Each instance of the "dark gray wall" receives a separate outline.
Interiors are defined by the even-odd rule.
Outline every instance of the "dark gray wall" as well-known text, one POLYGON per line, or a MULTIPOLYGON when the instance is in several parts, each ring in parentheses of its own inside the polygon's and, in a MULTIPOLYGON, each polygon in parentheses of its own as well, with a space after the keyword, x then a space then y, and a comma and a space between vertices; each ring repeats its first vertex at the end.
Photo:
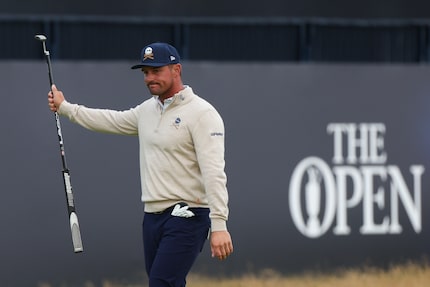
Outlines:
MULTIPOLYGON (((228 261, 218 262, 211 259, 207 244, 193 271, 213 274, 239 274, 271 267, 285 274, 317 268, 321 269, 372 264, 382 266, 410 259, 418 259, 429 254, 429 184, 428 170, 421 176, 421 231, 415 230, 403 201, 399 200, 398 219, 403 231, 399 233, 364 234, 360 232, 365 215, 363 199, 347 211, 351 234, 335 235, 336 219, 315 239, 301 233, 294 221, 289 198, 291 177, 302 160, 312 156, 321 158, 331 170, 340 165, 333 162, 334 139, 326 127, 331 123, 382 123, 387 130, 380 136, 385 144, 377 151, 388 155, 383 163, 345 163, 341 165, 359 170, 367 166, 385 168, 389 166, 398 167, 412 199, 416 199, 410 165, 420 165, 428 169, 430 138, 428 130, 430 102, 428 80, 429 68, 425 66, 315 65, 200 63, 184 63, 184 77, 197 93, 214 104, 224 118, 226 126, 226 155, 231 214, 229 225, 235 244, 235 253, 228 261)), ((134 276, 145 280, 140 229, 142 218, 137 150, 137 138, 92 133, 62 119, 67 160, 71 173, 85 251, 81 254, 73 254, 61 176, 61 166, 54 119, 47 107, 48 76, 45 62, 3 62, 0 66, 0 94, 2 98, 0 117, 1 140, 0 151, 0 224, 2 228, 0 239, 1 257, 0 284, 10 286, 34 285, 38 282, 77 282, 134 276)), ((54 79, 70 101, 96 107, 123 109, 136 105, 148 97, 141 73, 129 69, 131 62, 53 62, 54 79)), ((378 189, 382 187, 384 198, 371 198, 372 220, 379 226, 386 217, 393 224, 390 187, 390 175, 385 181, 376 175, 371 194, 381 194, 378 189)), ((319 186, 321 193, 319 220, 324 221, 330 189, 324 179, 319 186)), ((307 180, 304 176, 301 185, 301 205, 304 221, 308 220, 305 192, 307 180)))
POLYGON ((63 15, 67 14, 84 15, 117 15, 140 16, 167 16, 171 17, 184 16, 192 16, 196 17, 207 16, 278 16, 301 17, 381 18, 425 18, 429 16, 430 3, 420 0, 412 0, 406 1, 402 0, 382 1, 363 0, 349 1, 336 0, 328 1, 306 0, 299 1, 289 0, 272 0, 263 2, 253 1, 229 1, 225 0, 213 1, 186 0, 182 1, 170 1, 166 0, 150 1, 124 0, 126 1, 108 3, 99 0, 87 1, 80 0, 59 2, 50 0, 33 1, 29 0, 2 0, 0 4, 0 11, 4 14, 56 14, 63 15))

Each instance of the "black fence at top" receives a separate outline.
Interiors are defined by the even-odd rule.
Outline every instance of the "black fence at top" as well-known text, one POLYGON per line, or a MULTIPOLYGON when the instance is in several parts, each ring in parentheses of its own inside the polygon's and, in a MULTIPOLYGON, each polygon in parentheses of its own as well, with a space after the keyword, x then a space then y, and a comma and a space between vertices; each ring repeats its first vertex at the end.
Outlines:
POLYGON ((177 47, 183 59, 203 61, 270 61, 293 62, 337 62, 424 63, 430 61, 429 21, 421 20, 368 20, 261 18, 157 18, 66 16, 61 17, 35 16, 0 16, 0 59, 37 59, 43 57, 38 43, 34 39, 34 34, 45 34, 48 38, 47 44, 53 58, 67 60, 137 60, 142 47, 148 43, 160 41, 168 42, 177 47))

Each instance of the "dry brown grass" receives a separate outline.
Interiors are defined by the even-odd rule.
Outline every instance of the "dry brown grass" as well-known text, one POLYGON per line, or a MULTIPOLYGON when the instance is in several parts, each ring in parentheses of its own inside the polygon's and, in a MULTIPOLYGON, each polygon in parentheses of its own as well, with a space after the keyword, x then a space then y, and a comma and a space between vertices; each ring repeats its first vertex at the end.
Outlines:
MULTIPOLYGON (((430 265, 426 263, 422 264, 407 263, 407 264, 393 266, 385 270, 374 268, 351 269, 337 270, 336 272, 324 273, 311 272, 301 275, 289 276, 285 276, 272 270, 264 270, 256 274, 250 274, 234 278, 216 278, 203 276, 196 274, 191 274, 188 278, 187 287, 365 287, 369 286, 384 287, 423 287, 430 286, 430 265)), ((148 285, 140 284, 120 283, 108 281, 104 281, 103 287, 145 287, 148 285)), ((88 281, 83 287, 94 287, 95 285, 88 281)), ((38 285, 40 287, 51 287, 51 285, 46 283, 38 285)))
POLYGON ((255 275, 248 275, 232 279, 214 279, 193 275, 189 277, 187 286, 192 287, 290 287, 361 287, 366 286, 389 287, 421 287, 430 286, 430 266, 426 265, 408 264, 400 266, 394 266, 386 270, 372 268, 341 270, 328 274, 320 273, 310 273, 298 276, 285 276, 269 270, 265 270, 261 274, 255 275))

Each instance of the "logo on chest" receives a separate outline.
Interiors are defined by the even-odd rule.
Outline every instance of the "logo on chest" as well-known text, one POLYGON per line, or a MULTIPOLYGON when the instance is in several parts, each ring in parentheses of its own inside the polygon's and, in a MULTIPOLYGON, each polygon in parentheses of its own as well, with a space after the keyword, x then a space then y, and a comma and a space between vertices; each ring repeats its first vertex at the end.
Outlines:
POLYGON ((179 117, 177 117, 172 124, 176 129, 179 129, 180 127, 181 122, 181 118, 179 117))

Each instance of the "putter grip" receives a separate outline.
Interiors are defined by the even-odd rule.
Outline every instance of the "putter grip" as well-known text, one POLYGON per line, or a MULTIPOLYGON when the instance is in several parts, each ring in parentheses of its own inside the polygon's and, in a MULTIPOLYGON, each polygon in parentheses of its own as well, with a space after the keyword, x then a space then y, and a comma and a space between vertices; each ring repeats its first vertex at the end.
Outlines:
POLYGON ((77 216, 75 212, 72 212, 70 215, 70 225, 71 229, 72 239, 74 250, 75 253, 82 252, 83 252, 83 246, 80 232, 78 220, 77 216))
POLYGON ((62 171, 63 176, 66 194, 68 212, 69 214, 70 225, 73 245, 75 253, 83 252, 83 246, 81 236, 78 219, 75 209, 74 203, 74 199, 72 189, 70 177, 69 170, 66 169, 62 171))

